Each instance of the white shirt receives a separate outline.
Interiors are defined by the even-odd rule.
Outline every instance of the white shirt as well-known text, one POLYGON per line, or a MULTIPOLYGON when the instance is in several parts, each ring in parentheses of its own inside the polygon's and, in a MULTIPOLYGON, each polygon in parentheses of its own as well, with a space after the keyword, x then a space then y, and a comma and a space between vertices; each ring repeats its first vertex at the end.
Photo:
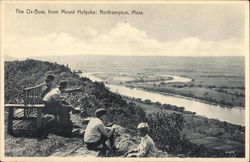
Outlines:
POLYGON ((84 137, 84 141, 88 143, 91 143, 96 142, 100 139, 102 134, 106 136, 108 136, 108 134, 102 121, 98 118, 91 118, 89 122, 85 131, 84 137))
POLYGON ((141 138, 141 142, 138 147, 139 154, 144 154, 146 158, 147 157, 154 157, 155 155, 156 148, 155 145, 154 141, 152 140, 150 136, 147 135, 141 138))
POLYGON ((52 103, 60 100, 60 96, 61 92, 59 89, 60 88, 55 88, 53 89, 46 94, 43 99, 44 102, 48 103, 52 103))

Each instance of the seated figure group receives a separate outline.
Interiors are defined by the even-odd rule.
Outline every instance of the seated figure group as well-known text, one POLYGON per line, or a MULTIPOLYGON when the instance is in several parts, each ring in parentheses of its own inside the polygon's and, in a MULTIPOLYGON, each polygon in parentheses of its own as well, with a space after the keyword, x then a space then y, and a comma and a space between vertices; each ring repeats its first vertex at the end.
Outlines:
MULTIPOLYGON (((70 112, 75 113, 79 113, 80 111, 76 109, 67 102, 63 100, 61 95, 62 93, 71 91, 73 90, 67 90, 67 81, 61 81, 58 87, 51 89, 54 81, 54 75, 48 75, 45 82, 42 94, 43 100, 45 107, 43 110, 44 113, 49 114, 58 115, 60 119, 59 120, 70 127, 73 125, 70 119, 70 112)), ((88 149, 91 150, 101 151, 110 149, 114 147, 114 134, 115 130, 114 126, 106 127, 103 123, 106 117, 107 110, 103 108, 95 110, 94 117, 90 119, 85 130, 84 137, 84 141, 86 144, 88 149)), ((141 139, 141 141, 137 148, 138 149, 131 150, 126 153, 125 152, 125 156, 130 157, 154 157, 156 148, 155 149, 155 144, 151 137, 148 135, 150 130, 147 123, 140 123, 137 128, 138 135, 141 139)), ((74 90, 79 90, 78 88, 74 90)))
POLYGON ((52 114, 56 116, 58 116, 59 119, 58 119, 60 123, 69 128, 73 126, 73 125, 70 119, 70 112, 75 113, 79 113, 80 111, 76 109, 71 105, 62 97, 62 93, 78 90, 81 90, 78 88, 79 89, 70 90, 66 89, 68 84, 67 81, 62 80, 56 88, 51 88, 53 87, 54 77, 53 75, 48 75, 45 81, 44 87, 43 87, 41 96, 42 96, 43 104, 44 102, 45 106, 43 110, 43 113, 48 114, 52 114))
MULTIPOLYGON (((115 130, 113 126, 111 128, 109 127, 105 127, 103 123, 103 121, 105 118, 107 110, 100 108, 95 111, 95 117, 91 119, 90 120, 86 128, 84 136, 84 141, 87 145, 87 148, 91 150, 99 150, 101 145, 103 150, 110 148, 111 150, 114 146, 114 134, 115 130), (109 146, 106 146, 108 142, 109 146)), ((154 157, 155 155, 155 150, 156 150, 154 142, 150 136, 148 135, 150 130, 148 124, 146 123, 140 123, 137 128, 138 134, 140 138, 141 136, 141 141, 137 148, 138 149, 131 150, 124 154, 128 157, 154 157)))

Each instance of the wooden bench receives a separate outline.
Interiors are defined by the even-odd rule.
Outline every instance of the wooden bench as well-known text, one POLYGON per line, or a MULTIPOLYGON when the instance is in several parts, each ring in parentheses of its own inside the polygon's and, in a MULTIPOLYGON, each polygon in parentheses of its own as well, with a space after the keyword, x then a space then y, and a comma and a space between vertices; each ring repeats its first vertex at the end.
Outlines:
POLYGON ((30 131, 39 131, 45 123, 47 123, 53 120, 53 118, 50 118, 52 119, 46 121, 46 122, 42 120, 43 115, 42 112, 43 107, 44 109, 44 104, 42 103, 42 99, 41 97, 43 84, 34 87, 26 88, 23 91, 23 99, 24 103, 22 104, 5 104, 5 107, 8 111, 8 121, 7 132, 12 135, 13 131, 23 131, 21 130, 15 130, 15 126, 16 126, 24 121, 34 121, 37 123, 36 124, 35 128, 27 129, 30 131))

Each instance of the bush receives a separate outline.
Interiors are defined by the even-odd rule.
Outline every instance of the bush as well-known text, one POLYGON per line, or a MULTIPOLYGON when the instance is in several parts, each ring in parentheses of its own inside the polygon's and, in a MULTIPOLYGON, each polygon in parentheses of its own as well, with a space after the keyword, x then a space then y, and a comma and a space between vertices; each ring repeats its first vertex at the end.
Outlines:
POLYGON ((147 99, 145 100, 145 104, 149 104, 148 105, 152 104, 151 100, 147 99))
POLYGON ((147 115, 147 121, 150 127, 151 131, 150 130, 150 135, 155 142, 157 147, 162 150, 167 152, 173 155, 178 156, 181 154, 185 157, 241 157, 244 155, 238 154, 242 152, 242 151, 234 155, 227 153, 223 150, 210 149, 205 147, 204 145, 199 145, 191 143, 182 133, 182 130, 184 126, 184 122, 183 115, 181 114, 173 113, 169 114, 164 111, 163 111, 155 113, 151 113, 147 115))
POLYGON ((137 106, 133 103, 129 103, 123 106, 116 105, 109 107, 107 107, 108 112, 107 115, 107 121, 120 125, 126 128, 136 130, 137 125, 142 122, 145 121, 146 115, 142 108, 137 106))
MULTIPOLYGON (((6 62, 4 63, 5 69, 4 74, 5 72, 5 103, 19 103, 20 100, 21 102, 22 90, 23 88, 37 85, 43 82, 45 77, 48 73, 59 74, 65 72, 70 73, 70 69, 64 66, 65 65, 60 65, 53 63, 28 59, 24 61, 20 61, 6 62)), ((61 78, 60 79, 59 77, 55 80, 59 82, 61 78)))
POLYGON ((148 115, 147 121, 151 129, 151 131, 150 136, 155 140, 156 144, 160 149, 172 154, 176 154, 180 153, 182 146, 182 142, 185 137, 183 136, 182 131, 184 124, 183 114, 181 114, 173 113, 169 114, 164 111, 153 113, 150 115, 148 115))

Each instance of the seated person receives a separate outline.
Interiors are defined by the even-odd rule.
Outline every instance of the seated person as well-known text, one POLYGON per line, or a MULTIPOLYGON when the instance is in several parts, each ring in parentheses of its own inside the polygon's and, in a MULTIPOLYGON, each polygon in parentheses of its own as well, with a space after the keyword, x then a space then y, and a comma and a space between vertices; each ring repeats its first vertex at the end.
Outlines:
POLYGON ((156 155, 154 155, 156 150, 154 141, 151 138, 148 134, 149 132, 149 127, 147 123, 140 123, 137 128, 138 134, 141 138, 141 141, 137 149, 130 151, 127 156, 130 157, 153 157, 156 155))
POLYGON ((48 75, 47 76, 45 80, 45 83, 43 84, 41 97, 44 98, 45 95, 51 90, 53 85, 54 79, 55 78, 54 75, 50 74, 48 75))
POLYGON ((72 106, 61 99, 61 93, 64 92, 67 86, 67 81, 61 81, 58 88, 55 88, 50 91, 44 96, 43 101, 45 104, 45 106, 43 110, 43 113, 51 114, 55 115, 59 115, 60 121, 60 122, 67 123, 71 125, 72 123, 70 119, 70 115, 69 113, 71 110, 74 114, 76 111, 72 106))
POLYGON ((103 144, 103 148, 101 149, 107 149, 108 147, 105 142, 109 140, 110 144, 110 147, 113 147, 114 143, 114 128, 112 127, 110 131, 107 131, 107 130, 102 121, 105 118, 106 110, 102 108, 101 109, 97 109, 95 112, 95 118, 90 119, 90 120, 86 128, 84 136, 84 141, 87 145, 87 148, 90 150, 94 150, 99 151, 99 146, 103 144))
MULTIPOLYGON (((55 78, 55 76, 51 74, 47 75, 47 76, 45 80, 45 83, 41 84, 43 85, 42 90, 41 97, 44 98, 47 93, 52 90, 53 85, 55 78)), ((78 91, 82 91, 82 89, 80 86, 79 88, 69 89, 63 89, 65 90, 61 93, 69 93, 78 91)))

